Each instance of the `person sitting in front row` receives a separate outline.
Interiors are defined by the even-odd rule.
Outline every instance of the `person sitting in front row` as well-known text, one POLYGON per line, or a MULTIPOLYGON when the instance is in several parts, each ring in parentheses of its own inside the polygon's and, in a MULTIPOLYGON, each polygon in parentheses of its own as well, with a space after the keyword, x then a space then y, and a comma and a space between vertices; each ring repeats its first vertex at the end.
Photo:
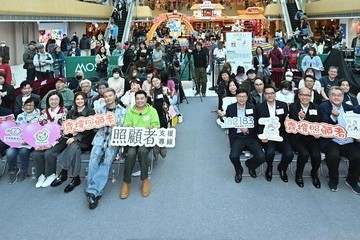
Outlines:
MULTIPOLYGON (((240 156, 246 147, 253 155, 253 157, 246 161, 245 164, 248 168, 250 176, 256 179, 256 170, 265 160, 265 156, 256 133, 255 128, 229 128, 229 135, 230 144, 231 148, 229 157, 235 169, 235 182, 240 183, 242 179, 243 168, 242 168, 240 160, 240 156)), ((243 88, 239 88, 236 92, 236 98, 237 102, 232 104, 227 107, 225 116, 230 118, 235 117, 243 118, 246 117, 253 117, 254 124, 257 121, 254 117, 254 107, 251 103, 247 102, 248 98, 248 94, 247 90, 243 88)))
MULTIPOLYGON (((129 145, 128 150, 128 155, 125 161, 124 174, 123 182, 119 194, 121 199, 126 199, 129 194, 131 179, 131 177, 136 160, 137 156, 140 164, 141 173, 140 177, 142 182, 142 188, 141 192, 143 197, 147 197, 151 191, 150 180, 148 176, 149 160, 149 148, 142 146, 130 147, 129 145)), ((135 93, 136 105, 130 109, 127 113, 125 118, 124 127, 131 127, 156 128, 160 128, 160 123, 158 115, 156 110, 152 106, 147 103, 147 95, 145 91, 140 90, 135 93)))

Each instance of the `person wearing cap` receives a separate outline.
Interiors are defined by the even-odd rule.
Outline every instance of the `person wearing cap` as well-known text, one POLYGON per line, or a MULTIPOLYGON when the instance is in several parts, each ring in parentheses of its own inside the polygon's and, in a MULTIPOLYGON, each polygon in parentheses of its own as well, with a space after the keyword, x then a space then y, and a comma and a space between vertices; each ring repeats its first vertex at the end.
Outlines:
POLYGON ((40 45, 39 44, 38 49, 39 52, 34 56, 33 60, 33 64, 35 67, 35 74, 38 80, 50 78, 54 77, 53 76, 52 69, 52 65, 54 62, 52 57, 51 54, 47 53, 45 50, 45 49, 44 45, 40 45))
POLYGON ((69 89, 67 87, 67 80, 64 78, 58 78, 55 84, 55 89, 48 92, 43 98, 41 102, 41 109, 45 109, 46 105, 46 101, 47 97, 50 93, 55 91, 61 94, 63 98, 64 103, 64 107, 69 110, 72 108, 74 96, 73 92, 69 89))
POLYGON ((75 41, 71 41, 70 45, 70 49, 68 50, 67 55, 68 57, 81 56, 81 52, 79 48, 77 47, 77 43, 75 41))
POLYGON ((9 63, 10 57, 9 48, 10 47, 6 46, 6 42, 5 41, 1 41, 0 44, 0 57, 2 57, 4 63, 9 63))
POLYGON ((31 41, 30 43, 29 41, 28 47, 25 51, 23 55, 23 61, 24 63, 23 68, 26 69, 27 73, 26 80, 32 82, 35 80, 35 67, 33 63, 34 56, 35 56, 37 52, 36 49, 36 43, 35 41, 31 41))
POLYGON ((73 91, 74 94, 79 91, 81 91, 79 83, 83 80, 85 79, 84 76, 84 74, 82 70, 79 70, 75 72, 75 80, 74 78, 70 78, 68 81, 68 88, 73 91))

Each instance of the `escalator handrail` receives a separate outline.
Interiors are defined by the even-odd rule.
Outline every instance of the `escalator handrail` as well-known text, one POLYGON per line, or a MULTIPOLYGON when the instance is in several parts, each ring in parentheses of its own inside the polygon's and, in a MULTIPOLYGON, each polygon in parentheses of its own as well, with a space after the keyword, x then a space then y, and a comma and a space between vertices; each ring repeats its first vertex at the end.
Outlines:
POLYGON ((133 16, 134 8, 136 1, 134 0, 132 0, 128 9, 128 12, 126 22, 124 27, 124 31, 122 37, 122 43, 124 43, 129 40, 129 35, 131 27, 132 21, 133 16))

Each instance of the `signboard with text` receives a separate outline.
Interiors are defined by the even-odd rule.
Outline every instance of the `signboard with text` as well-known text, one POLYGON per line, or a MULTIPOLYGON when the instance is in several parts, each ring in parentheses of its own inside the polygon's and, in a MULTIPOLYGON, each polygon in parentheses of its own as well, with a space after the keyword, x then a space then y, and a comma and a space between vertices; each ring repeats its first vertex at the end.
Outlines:
POLYGON ((243 66, 245 69, 245 73, 248 69, 252 68, 252 33, 250 32, 226 32, 226 46, 227 54, 226 58, 229 63, 233 66, 233 71, 236 71, 238 65, 239 66, 243 66))

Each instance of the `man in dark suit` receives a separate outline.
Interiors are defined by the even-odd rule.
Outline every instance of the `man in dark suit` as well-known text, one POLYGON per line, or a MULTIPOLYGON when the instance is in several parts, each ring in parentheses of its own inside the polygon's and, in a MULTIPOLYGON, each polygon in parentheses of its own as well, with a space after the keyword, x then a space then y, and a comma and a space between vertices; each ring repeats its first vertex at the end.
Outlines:
MULTIPOLYGON (((304 79, 304 86, 309 89, 312 91, 310 92, 312 92, 310 101, 315 104, 320 105, 322 102, 322 96, 315 90, 313 88, 315 84, 316 80, 314 76, 310 75, 306 75, 304 79)), ((299 100, 299 98, 298 91, 294 91, 295 95, 294 102, 298 102, 299 100)))
MULTIPOLYGON (((248 167, 250 176, 256 179, 256 168, 260 166, 265 160, 265 156, 260 144, 260 142, 256 135, 256 131, 255 128, 229 128, 229 136, 230 144, 231 148, 229 157, 234 166, 236 174, 235 175, 235 182, 240 183, 242 179, 243 168, 242 168, 240 160, 240 156, 246 147, 254 156, 245 162, 245 164, 248 167)), ((246 117, 254 117, 254 125, 256 122, 254 116, 254 107, 251 103, 247 102, 248 98, 248 94, 247 90, 243 88, 239 88, 236 92, 236 96, 237 102, 233 104, 229 105, 226 111, 226 117, 230 118, 235 117, 243 118, 246 117)))
MULTIPOLYGON (((298 153, 296 175, 295 180, 296 184, 300 187, 304 186, 303 178, 302 176, 305 165, 308 160, 309 156, 311 157, 311 163, 312 167, 311 174, 313 184, 316 188, 320 188, 321 184, 318 175, 318 171, 320 167, 321 161, 321 156, 320 151, 319 140, 312 136, 307 136, 303 135, 299 134, 290 134, 290 139, 292 146, 296 149, 298 153)), ((299 121, 305 120, 311 122, 319 122, 318 106, 310 101, 312 94, 313 90, 304 87, 299 90, 298 97, 299 101, 290 104, 289 109, 289 118, 294 120, 299 121)))
MULTIPOLYGON (((329 170, 329 188, 334 192, 338 191, 339 174, 338 170, 341 156, 345 156, 349 161, 348 174, 345 183, 355 194, 360 194, 360 188, 357 183, 360 169, 360 162, 359 139, 348 138, 344 140, 336 139, 331 139, 321 139, 320 144, 321 149, 325 154, 327 166, 329 170)), ((347 112, 351 112, 354 110, 352 106, 344 103, 343 104, 344 94, 340 87, 335 86, 330 88, 329 93, 329 99, 320 105, 319 109, 320 115, 320 120, 333 125, 337 124, 346 128, 346 122, 343 115, 347 112)))
MULTIPOLYGON (((282 155, 281 160, 277 168, 280 174, 281 179, 285 182, 288 182, 288 177, 286 173, 288 165, 292 161, 293 157, 293 152, 292 148, 290 144, 288 135, 285 130, 284 122, 288 114, 288 108, 287 103, 275 100, 275 87, 268 85, 264 89, 264 94, 266 101, 258 105, 255 110, 256 119, 272 117, 278 117, 281 125, 279 131, 280 131, 280 135, 284 140, 281 142, 272 141, 267 139, 262 139, 267 165, 265 176, 268 181, 272 181, 272 167, 273 161, 275 154, 275 150, 279 149, 282 155)), ((263 125, 259 125, 258 130, 259 134, 263 133, 264 127, 263 125)))
POLYGON ((14 108, 14 112, 15 116, 16 116, 22 112, 23 112, 23 104, 26 100, 27 99, 31 97, 35 98, 38 105, 35 107, 39 109, 40 101, 41 100, 39 95, 32 93, 32 85, 30 81, 22 81, 20 85, 21 95, 20 95, 15 98, 14 108))

